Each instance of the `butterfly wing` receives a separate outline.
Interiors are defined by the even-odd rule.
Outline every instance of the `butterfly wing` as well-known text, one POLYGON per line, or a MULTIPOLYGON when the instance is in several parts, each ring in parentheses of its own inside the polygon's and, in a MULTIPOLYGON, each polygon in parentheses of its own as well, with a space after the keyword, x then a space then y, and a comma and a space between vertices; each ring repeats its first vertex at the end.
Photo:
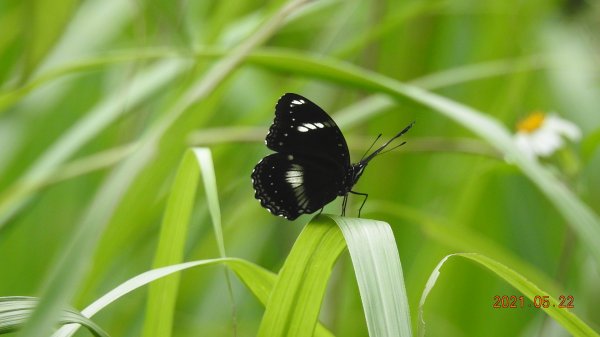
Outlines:
POLYGON ((338 192, 342 187, 342 179, 336 172, 335 168, 329 167, 322 162, 312 160, 308 157, 279 153, 274 153, 262 159, 255 167, 252 173, 252 180, 255 191, 255 198, 259 200, 262 206, 274 214, 282 216, 292 221, 302 214, 309 214, 314 212, 335 199, 338 192))
POLYGON ((330 161, 332 165, 339 166, 339 170, 346 171, 350 164, 350 159, 347 144, 339 128, 327 113, 317 105, 301 95, 290 93, 286 93, 281 97, 276 105, 275 118, 266 138, 266 146, 277 152, 295 155, 305 155, 317 157, 321 160, 330 161))

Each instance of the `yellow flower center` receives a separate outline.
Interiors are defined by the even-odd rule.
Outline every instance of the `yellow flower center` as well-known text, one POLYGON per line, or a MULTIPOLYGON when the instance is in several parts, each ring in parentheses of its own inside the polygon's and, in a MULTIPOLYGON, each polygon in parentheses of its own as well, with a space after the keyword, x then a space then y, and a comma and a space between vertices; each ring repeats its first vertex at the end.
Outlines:
POLYGON ((520 121, 516 126, 518 131, 527 133, 531 133, 535 131, 540 128, 544 121, 545 117, 545 113, 537 111, 533 113, 526 118, 520 121))

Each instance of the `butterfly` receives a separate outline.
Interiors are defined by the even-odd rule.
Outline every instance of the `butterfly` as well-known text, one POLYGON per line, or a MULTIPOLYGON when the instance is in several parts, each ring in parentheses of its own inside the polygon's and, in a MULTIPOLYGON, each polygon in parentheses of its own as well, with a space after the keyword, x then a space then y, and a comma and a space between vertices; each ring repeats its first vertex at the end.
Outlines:
POLYGON ((314 213, 339 196, 343 196, 342 215, 344 215, 349 193, 365 197, 359 210, 359 214, 369 195, 351 190, 359 179, 368 163, 395 139, 404 134, 413 126, 413 122, 376 150, 356 163, 351 164, 349 150, 345 139, 339 128, 330 116, 316 104, 301 95, 286 92, 275 105, 275 117, 264 142, 267 147, 276 152, 261 159, 252 172, 251 176, 256 198, 270 213, 293 220, 301 215, 314 213))

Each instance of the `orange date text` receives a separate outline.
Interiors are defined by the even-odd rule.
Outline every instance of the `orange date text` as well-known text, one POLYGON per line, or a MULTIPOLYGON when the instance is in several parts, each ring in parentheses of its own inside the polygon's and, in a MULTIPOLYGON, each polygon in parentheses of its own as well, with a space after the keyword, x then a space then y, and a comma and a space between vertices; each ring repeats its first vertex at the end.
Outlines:
POLYGON ((497 295, 493 299, 493 308, 525 308, 529 307, 536 308, 546 308, 553 307, 569 309, 574 307, 574 297, 571 295, 560 295, 557 302, 552 301, 548 295, 537 295, 533 297, 533 302, 525 301, 526 297, 522 296, 508 295, 501 296, 497 295))

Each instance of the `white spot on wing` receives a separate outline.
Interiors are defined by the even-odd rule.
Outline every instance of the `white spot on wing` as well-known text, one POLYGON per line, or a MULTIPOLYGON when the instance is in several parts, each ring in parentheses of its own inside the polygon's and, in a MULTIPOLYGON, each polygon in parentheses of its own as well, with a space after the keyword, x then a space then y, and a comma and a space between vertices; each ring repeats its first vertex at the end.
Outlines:
POLYGON ((291 161, 292 160, 294 159, 293 155, 289 155, 288 154, 287 159, 291 161))
POLYGON ((310 129, 314 129, 313 130, 317 128, 316 126, 310 123, 304 123, 303 125, 308 128, 310 129))
POLYGON ((305 103, 305 101, 301 99, 299 100, 294 100, 290 102, 295 105, 300 105, 305 103))
POLYGON ((305 132, 309 131, 309 129, 303 126, 299 126, 298 125, 297 130, 301 132, 305 132))
POLYGON ((323 128, 326 126, 322 123, 315 123, 313 124, 319 128, 323 128))
POLYGON ((286 182, 288 182, 291 186, 294 189, 301 186, 303 183, 303 168, 300 166, 296 164, 292 164, 292 165, 291 169, 286 172, 286 182))
POLYGON ((302 175, 296 176, 292 176, 286 175, 286 181, 294 188, 301 186, 303 182, 303 177, 302 175))

